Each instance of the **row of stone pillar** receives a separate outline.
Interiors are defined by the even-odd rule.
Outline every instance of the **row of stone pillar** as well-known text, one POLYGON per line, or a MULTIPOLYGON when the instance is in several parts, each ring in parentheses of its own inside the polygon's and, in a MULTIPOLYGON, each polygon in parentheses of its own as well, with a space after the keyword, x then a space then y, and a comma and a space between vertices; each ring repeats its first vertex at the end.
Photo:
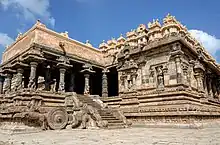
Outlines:
MULTIPOLYGON (((29 79, 28 88, 32 89, 36 89, 36 74, 38 63, 36 62, 31 62, 30 65, 30 75, 29 79)), ((89 95, 90 93, 90 87, 89 82, 91 72, 92 73, 94 73, 95 72, 91 70, 91 67, 87 67, 87 65, 81 72, 85 73, 84 74, 85 82, 84 91, 84 95, 89 95)), ((9 73, 5 75, 7 76, 0 76, 0 94, 6 93, 4 92, 3 91, 3 86, 5 80, 6 82, 6 91, 10 91, 11 90, 11 86, 12 74, 9 73)), ((107 73, 110 72, 106 69, 103 70, 102 83, 102 97, 107 97, 108 95, 108 86, 107 73)), ((65 78, 66 68, 64 67, 60 67, 59 71, 60 73, 60 78, 58 90, 60 92, 65 92, 65 78)), ((22 87, 23 71, 24 73, 23 69, 19 68, 18 70, 17 68, 16 81, 16 90, 21 89, 22 87)), ((71 74, 70 87, 70 91, 74 91, 74 74, 71 74)))

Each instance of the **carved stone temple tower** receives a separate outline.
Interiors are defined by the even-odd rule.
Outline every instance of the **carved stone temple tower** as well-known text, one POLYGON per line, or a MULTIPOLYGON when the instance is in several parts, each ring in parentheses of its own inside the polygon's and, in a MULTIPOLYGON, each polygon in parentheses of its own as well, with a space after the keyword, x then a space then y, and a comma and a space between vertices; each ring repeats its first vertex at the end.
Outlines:
POLYGON ((186 27, 181 24, 175 17, 169 14, 164 18, 162 23, 158 20, 154 20, 146 25, 140 24, 137 29, 133 29, 117 39, 113 38, 107 42, 103 41, 98 48, 93 47, 89 40, 84 43, 69 38, 68 32, 58 33, 49 29, 39 21, 30 29, 25 34, 19 34, 15 42, 5 49, 2 59, 2 63, 0 67, 0 122, 12 122, 36 119, 44 128, 58 129, 62 129, 69 125, 73 128, 80 126, 86 128, 92 124, 97 127, 118 126, 126 126, 131 122, 134 124, 157 124, 161 123, 174 124, 193 124, 211 120, 209 121, 217 120, 220 116, 220 66, 215 60, 197 40, 191 36, 186 27), (24 117, 29 115, 29 119, 24 117))

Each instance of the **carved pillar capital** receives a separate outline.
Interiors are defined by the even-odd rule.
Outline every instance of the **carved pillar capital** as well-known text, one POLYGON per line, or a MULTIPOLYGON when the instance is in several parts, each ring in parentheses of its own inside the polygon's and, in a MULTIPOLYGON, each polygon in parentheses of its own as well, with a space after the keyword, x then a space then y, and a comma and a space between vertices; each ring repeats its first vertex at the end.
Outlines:
POLYGON ((32 61, 34 62, 30 62, 30 66, 33 67, 37 67, 38 63, 39 62, 32 61))
POLYGON ((109 69, 106 68, 102 70, 102 73, 105 74, 110 72, 109 69))

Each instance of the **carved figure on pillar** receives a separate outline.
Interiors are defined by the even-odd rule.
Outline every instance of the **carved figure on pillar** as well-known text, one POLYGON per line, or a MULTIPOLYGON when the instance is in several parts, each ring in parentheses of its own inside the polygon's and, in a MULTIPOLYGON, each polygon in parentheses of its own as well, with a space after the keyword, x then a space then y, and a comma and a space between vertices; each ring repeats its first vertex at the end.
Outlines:
POLYGON ((189 73, 188 68, 189 67, 185 64, 182 65, 183 73, 183 81, 185 85, 189 86, 190 84, 190 80, 189 75, 188 71, 189 73))
POLYGON ((102 78, 102 97, 108 97, 108 81, 107 74, 105 74, 109 72, 109 70, 107 69, 105 69, 101 72, 103 73, 102 78))
POLYGON ((36 79, 36 71, 38 63, 36 62, 32 62, 30 63, 31 69, 29 80, 28 88, 32 89, 36 89, 36 81, 35 83, 36 79))
POLYGON ((150 73, 149 78, 149 82, 152 84, 156 83, 155 82, 155 73, 153 69, 151 67, 149 71, 150 73))
POLYGON ((164 88, 164 76, 162 66, 158 66, 159 67, 156 67, 157 77, 157 81, 158 83, 157 82, 158 88, 164 88))
POLYGON ((177 83, 182 83, 182 74, 181 61, 180 63, 181 60, 179 55, 178 54, 175 58, 176 67, 177 73, 177 83))
POLYGON ((84 69, 80 72, 84 73, 85 81, 84 91, 84 95, 89 95, 90 93, 90 89, 89 80, 90 74, 96 72, 92 70, 92 66, 88 64, 84 64, 83 67, 84 69))
POLYGON ((21 90, 23 87, 23 82, 22 84, 23 80, 23 74, 24 70, 20 68, 18 69, 17 70, 16 81, 15 88, 16 90, 14 91, 21 90))
POLYGON ((59 68, 60 73, 60 77, 58 91, 61 92, 65 92, 65 75, 66 69, 72 66, 73 65, 68 64, 70 63, 69 59, 65 56, 60 56, 57 60, 59 63, 57 65, 60 69, 59 68))
POLYGON ((203 85, 204 77, 204 72, 205 70, 203 66, 200 62, 197 61, 195 64, 194 68, 196 81, 197 81, 197 88, 200 93, 204 93, 204 83, 203 85))
POLYGON ((4 90, 4 94, 8 94, 11 90, 11 86, 12 74, 7 74, 6 76, 4 90))
POLYGON ((90 75, 88 74, 84 74, 85 80, 84 94, 85 95, 89 95, 90 94, 90 90, 89 79, 90 75))
POLYGON ((44 77, 40 76, 39 75, 38 80, 37 84, 38 82, 38 86, 37 90, 40 91, 45 90, 45 81, 44 77))
POLYGON ((58 91, 61 92, 65 92, 65 75, 66 69, 62 68, 60 68, 60 76, 59 87, 58 91))
POLYGON ((49 86, 51 87, 50 90, 52 92, 56 92, 56 87, 57 83, 56 79, 53 79, 52 84, 49 86))

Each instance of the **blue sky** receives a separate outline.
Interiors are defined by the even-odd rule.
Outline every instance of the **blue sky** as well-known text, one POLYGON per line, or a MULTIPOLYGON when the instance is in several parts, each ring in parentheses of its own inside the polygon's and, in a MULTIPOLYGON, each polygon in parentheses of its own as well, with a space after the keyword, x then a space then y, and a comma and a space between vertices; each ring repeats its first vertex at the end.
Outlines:
POLYGON ((161 21, 169 12, 173 15, 186 26, 197 39, 202 42, 208 51, 220 62, 220 42, 220 0, 162 0, 158 1, 152 0, 0 0, 0 51, 4 51, 4 46, 11 43, 16 37, 19 32, 24 32, 32 26, 38 18, 50 28, 56 31, 61 32, 68 31, 71 38, 84 42, 89 39, 96 48, 103 40, 107 40, 113 37, 117 38, 121 33, 124 34, 128 31, 135 28, 142 23, 146 24, 154 19, 158 19, 161 21))

